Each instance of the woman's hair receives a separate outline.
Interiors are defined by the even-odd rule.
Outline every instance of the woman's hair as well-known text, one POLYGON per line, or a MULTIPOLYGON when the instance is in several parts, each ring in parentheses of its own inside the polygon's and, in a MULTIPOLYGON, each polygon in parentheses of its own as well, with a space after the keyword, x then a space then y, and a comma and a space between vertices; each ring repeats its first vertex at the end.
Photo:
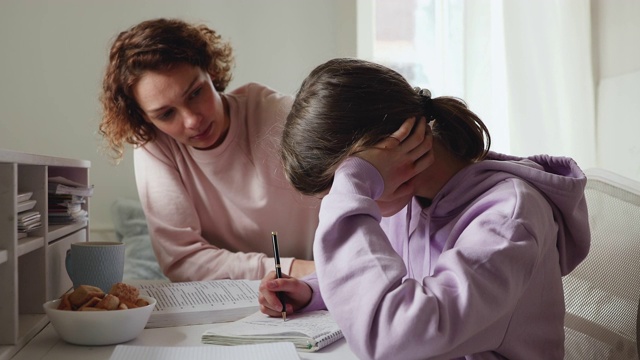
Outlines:
POLYGON ((115 160, 119 161, 123 155, 125 142, 134 145, 142 145, 155 139, 157 130, 153 125, 145 121, 133 94, 133 87, 146 71, 161 71, 168 70, 179 64, 189 64, 200 68, 209 74, 217 91, 224 91, 232 77, 231 70, 233 63, 232 47, 213 30, 204 25, 195 25, 176 19, 155 19, 142 22, 120 33, 113 42, 109 54, 109 60, 104 77, 102 92, 100 99, 103 110, 103 117, 98 131, 104 138, 106 146, 115 160))
POLYGON ((338 58, 329 61, 315 68, 302 83, 286 121, 281 142, 281 156, 288 179, 297 190, 308 195, 320 194, 330 188, 337 165, 363 147, 372 146, 396 131, 407 118, 424 116, 432 123, 433 134, 449 151, 462 160, 475 162, 483 159, 489 150, 490 136, 485 124, 459 99, 451 97, 432 98, 411 87, 400 74, 384 66, 358 59, 338 58))

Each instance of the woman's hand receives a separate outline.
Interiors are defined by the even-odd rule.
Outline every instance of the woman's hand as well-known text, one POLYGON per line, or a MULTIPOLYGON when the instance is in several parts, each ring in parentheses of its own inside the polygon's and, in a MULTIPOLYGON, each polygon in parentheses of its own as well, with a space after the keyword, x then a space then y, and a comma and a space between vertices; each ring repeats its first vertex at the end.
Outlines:
POLYGON ((315 266, 314 261, 294 259, 290 271, 290 276, 294 277, 299 279, 305 276, 315 272, 315 266))
POLYGON ((259 293, 258 300, 261 312, 270 316, 277 317, 281 317, 282 304, 278 298, 277 292, 281 292, 285 295, 286 309, 288 315, 307 305, 311 299, 312 295, 312 289, 306 283, 302 281, 284 274, 281 279, 277 279, 274 271, 270 271, 262 280, 259 287, 259 293))
POLYGON ((384 190, 382 195, 377 201, 381 203, 394 204, 398 203, 404 205, 409 197, 413 195, 415 188, 414 177, 429 167, 435 161, 432 150, 433 140, 433 135, 426 119, 423 117, 416 122, 415 118, 407 119, 398 130, 372 147, 356 153, 355 155, 366 160, 376 167, 384 181, 384 190))

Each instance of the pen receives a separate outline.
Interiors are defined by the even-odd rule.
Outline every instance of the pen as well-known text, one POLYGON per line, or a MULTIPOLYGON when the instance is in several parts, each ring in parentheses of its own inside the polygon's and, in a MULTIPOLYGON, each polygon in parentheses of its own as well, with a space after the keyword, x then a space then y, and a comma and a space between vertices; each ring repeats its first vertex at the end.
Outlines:
MULTIPOLYGON (((272 240, 273 244, 274 254, 276 272, 276 276, 279 280, 282 276, 280 261, 279 248, 277 238, 277 232, 272 232, 272 240)), ((286 306, 284 298, 284 294, 281 292, 277 292, 277 296, 282 304, 282 308, 281 312, 283 321, 286 321, 286 306)))

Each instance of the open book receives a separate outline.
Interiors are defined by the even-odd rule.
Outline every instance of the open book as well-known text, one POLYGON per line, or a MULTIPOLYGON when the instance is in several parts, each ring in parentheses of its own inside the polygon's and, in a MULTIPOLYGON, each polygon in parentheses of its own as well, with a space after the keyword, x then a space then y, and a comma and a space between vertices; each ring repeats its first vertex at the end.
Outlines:
POLYGON ((261 280, 211 280, 207 281, 181 282, 143 282, 135 284, 141 294, 150 296, 156 299, 157 303, 151 315, 146 327, 152 328, 204 324, 235 321, 255 312, 259 309, 258 298, 258 287, 261 280))
POLYGON ((206 344, 223 345, 237 345, 276 342, 292 342, 298 350, 308 352, 316 351, 342 338, 344 334, 326 309, 304 313, 295 313, 287 316, 286 322, 279 318, 270 317, 260 312, 255 313, 237 321, 221 325, 206 331, 202 336, 202 342, 206 344))

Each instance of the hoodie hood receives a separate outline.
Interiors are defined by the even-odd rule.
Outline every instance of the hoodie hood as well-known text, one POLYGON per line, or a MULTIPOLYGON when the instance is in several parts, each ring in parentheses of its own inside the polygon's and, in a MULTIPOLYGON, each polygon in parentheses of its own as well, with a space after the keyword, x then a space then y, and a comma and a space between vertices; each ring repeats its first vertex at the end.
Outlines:
POLYGON ((438 205, 437 215, 443 215, 454 210, 462 204, 467 204, 480 194, 490 189, 498 183, 506 179, 516 177, 526 181, 541 192, 550 203, 559 227, 557 245, 559 253, 561 270, 563 275, 569 274, 587 255, 590 245, 590 229, 588 219, 588 213, 584 191, 587 180, 585 175, 573 159, 566 157, 555 157, 547 155, 536 155, 525 158, 489 152, 487 158, 462 170, 451 179, 434 199, 434 202, 455 190, 458 184, 467 183, 474 183, 473 188, 463 192, 457 192, 457 201, 446 201, 438 205))

